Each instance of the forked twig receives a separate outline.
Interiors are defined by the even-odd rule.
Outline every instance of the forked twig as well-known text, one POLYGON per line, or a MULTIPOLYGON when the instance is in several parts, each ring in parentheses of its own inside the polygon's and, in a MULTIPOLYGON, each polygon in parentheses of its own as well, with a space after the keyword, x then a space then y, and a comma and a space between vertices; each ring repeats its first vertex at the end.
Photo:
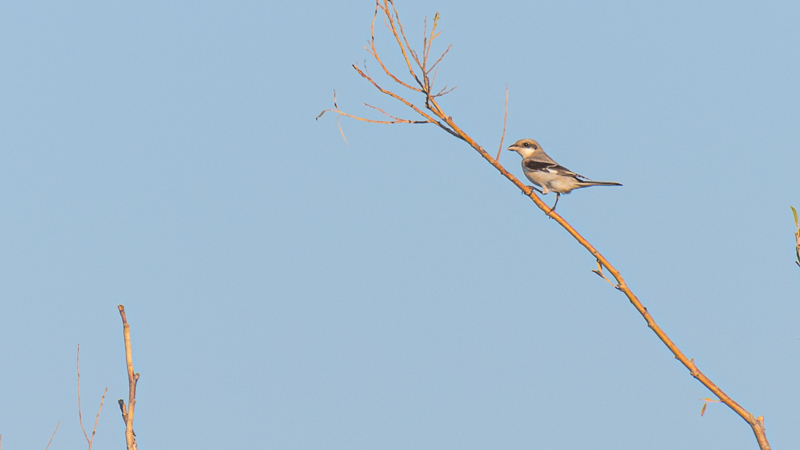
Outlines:
POLYGON ((448 89, 447 88, 446 84, 438 93, 432 95, 431 97, 434 98, 443 96, 449 93, 454 91, 457 87, 453 86, 455 87, 448 89))
MULTIPOLYGON (((80 348, 78 343, 77 352, 77 361, 76 365, 77 375, 77 387, 79 422, 85 438, 88 444, 88 450, 91 450, 93 443, 93 439, 95 436, 100 414, 103 406, 105 396, 107 392, 107 387, 105 388, 96 417, 90 438, 87 434, 84 426, 82 422, 81 404, 80 383, 79 354, 80 348)), ((57 431, 58 426, 56 428, 57 431)))
MULTIPOLYGON (((644 319, 649 327, 693 376, 750 425, 762 450, 766 450, 770 448, 767 440, 762 417, 755 417, 732 399, 697 368, 693 360, 686 357, 674 343, 657 324, 638 298, 627 285, 620 273, 607 259, 561 216, 544 203, 538 195, 509 172, 500 164, 497 157, 493 158, 476 142, 457 125, 451 116, 447 115, 438 103, 436 98, 449 92, 441 91, 434 95, 432 86, 436 76, 436 66, 449 51, 450 46, 432 66, 428 66, 428 58, 433 40, 439 35, 435 31, 439 15, 435 16, 430 38, 423 38, 422 62, 408 43, 393 0, 376 0, 376 8, 371 27, 371 38, 368 53, 376 59, 388 77, 413 93, 422 93, 424 102, 424 107, 428 112, 401 96, 380 86, 370 75, 356 65, 352 66, 360 75, 381 92, 404 104, 426 120, 420 121, 375 121, 344 113, 337 108, 328 111, 336 112, 340 117, 344 116, 372 123, 430 123, 436 125, 453 136, 466 142, 499 172, 524 193, 547 215, 554 220, 597 260, 598 269, 593 271, 623 293, 644 319), (408 71, 419 87, 412 86, 403 82, 387 68, 375 47, 374 26, 378 11, 382 11, 384 23, 393 36, 397 44, 408 71), (617 284, 614 284, 603 272, 604 267, 617 284), (410 60, 415 62, 421 73, 417 74, 410 60), (434 71, 433 79, 428 78, 429 71, 434 71)), ((800 264, 800 247, 798 247, 798 264, 800 264)), ((427 37, 427 24, 425 32, 427 37)))
MULTIPOLYGON (((381 92, 401 102, 425 118, 427 123, 433 123, 449 132, 455 136, 459 137, 453 130, 423 111, 418 107, 404 98, 390 91, 379 86, 375 81, 356 66, 354 65, 354 69, 364 78, 368 80, 376 88, 381 92)), ((363 120, 370 122, 370 120, 364 119, 363 120)), ((429 99, 430 95, 428 95, 429 99)))

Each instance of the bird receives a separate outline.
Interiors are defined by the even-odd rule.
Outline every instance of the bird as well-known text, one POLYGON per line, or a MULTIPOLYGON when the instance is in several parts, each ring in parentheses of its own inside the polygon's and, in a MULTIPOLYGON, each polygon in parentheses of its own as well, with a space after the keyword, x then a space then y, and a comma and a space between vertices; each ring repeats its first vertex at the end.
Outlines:
POLYGON ((529 186, 544 195, 551 191, 556 193, 556 200, 549 212, 554 211, 561 194, 567 194, 575 189, 593 186, 623 186, 617 182, 592 181, 558 164, 546 154, 537 141, 530 139, 520 139, 507 148, 521 155, 523 159, 521 163, 525 176, 542 190, 529 186))

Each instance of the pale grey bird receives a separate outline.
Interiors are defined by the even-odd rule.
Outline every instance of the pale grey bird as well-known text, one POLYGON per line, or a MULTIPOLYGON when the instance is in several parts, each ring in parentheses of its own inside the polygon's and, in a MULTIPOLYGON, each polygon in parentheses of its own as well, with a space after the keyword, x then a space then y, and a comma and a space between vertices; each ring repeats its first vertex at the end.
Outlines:
POLYGON ((546 195, 550 191, 557 193, 556 201, 550 211, 554 211, 561 194, 569 194, 573 189, 595 186, 621 186, 621 183, 613 182, 591 181, 581 175, 577 174, 558 164, 546 154, 534 139, 520 139, 507 149, 519 153, 522 157, 522 166, 525 176, 537 186, 541 187, 541 191, 532 186, 530 187, 546 195))

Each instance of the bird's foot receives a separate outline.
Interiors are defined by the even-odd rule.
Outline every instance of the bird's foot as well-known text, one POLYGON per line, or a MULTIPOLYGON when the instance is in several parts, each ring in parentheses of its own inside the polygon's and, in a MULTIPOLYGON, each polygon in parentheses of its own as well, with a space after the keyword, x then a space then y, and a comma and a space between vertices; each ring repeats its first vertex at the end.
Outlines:
POLYGON ((522 194, 528 196, 530 196, 534 190, 535 191, 541 193, 541 194, 545 194, 546 193, 539 189, 534 186, 530 185, 526 186, 531 190, 526 193, 525 191, 522 191, 522 194))

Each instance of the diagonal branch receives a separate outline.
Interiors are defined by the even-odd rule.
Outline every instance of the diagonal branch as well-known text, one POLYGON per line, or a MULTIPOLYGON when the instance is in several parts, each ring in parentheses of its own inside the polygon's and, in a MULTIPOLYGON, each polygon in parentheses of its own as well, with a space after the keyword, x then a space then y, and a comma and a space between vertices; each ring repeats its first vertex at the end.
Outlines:
POLYGON ((533 190, 521 182, 501 165, 497 159, 493 158, 466 134, 453 122, 451 117, 445 117, 438 106, 432 98, 431 102, 438 110, 433 113, 439 117, 449 126, 465 141, 504 176, 521 190, 544 212, 561 226, 598 261, 601 265, 607 269, 617 283, 617 289, 623 292, 630 302, 645 320, 648 326, 667 347, 680 362, 689 370, 690 374, 708 389, 750 425, 762 450, 768 450, 770 447, 767 440, 762 417, 756 417, 745 409, 731 398, 697 368, 693 360, 688 359, 667 335, 657 324, 638 298, 627 285, 620 273, 608 260, 564 219, 557 213, 553 211, 535 194, 533 190))
MULTIPOLYGON (((618 270, 591 244, 561 216, 550 209, 532 189, 521 182, 498 162, 500 151, 494 159, 476 142, 457 125, 451 116, 447 115, 435 99, 449 92, 444 89, 436 94, 432 93, 432 83, 428 76, 450 50, 449 46, 435 63, 428 69, 428 54, 433 41, 439 34, 435 32, 439 15, 435 16, 429 39, 425 36, 423 40, 423 61, 419 60, 417 54, 411 47, 406 37, 396 8, 393 0, 376 0, 376 10, 371 29, 372 37, 368 51, 377 60, 387 75, 401 86, 424 95, 425 111, 400 95, 379 86, 377 82, 356 65, 352 66, 359 74, 381 92, 403 103, 426 120, 420 121, 409 121, 391 116, 392 121, 373 121, 346 114, 337 109, 323 111, 321 115, 328 111, 360 120, 375 123, 433 123, 453 136, 466 142, 491 165, 532 200, 536 206, 555 221, 596 259, 599 268, 594 271, 623 293, 657 336, 694 377, 750 425, 762 450, 769 450, 762 417, 755 417, 732 399, 698 369, 693 359, 688 359, 657 324, 638 298, 630 289, 618 270), (378 9, 384 13, 384 22, 396 41, 409 72, 420 87, 418 89, 401 81, 385 67, 375 48, 374 25, 378 9), (409 53, 422 72, 422 80, 418 77, 409 58, 409 53), (604 267, 616 281, 616 286, 602 272, 604 267)), ((800 233, 798 234, 798 245, 800 246, 800 233)), ((387 115, 384 111, 369 105, 387 115)), ((504 116, 504 137, 506 120, 504 116)), ((506 95, 506 116, 507 112, 507 93, 506 95)), ((798 256, 800 260, 800 247, 798 256)))

